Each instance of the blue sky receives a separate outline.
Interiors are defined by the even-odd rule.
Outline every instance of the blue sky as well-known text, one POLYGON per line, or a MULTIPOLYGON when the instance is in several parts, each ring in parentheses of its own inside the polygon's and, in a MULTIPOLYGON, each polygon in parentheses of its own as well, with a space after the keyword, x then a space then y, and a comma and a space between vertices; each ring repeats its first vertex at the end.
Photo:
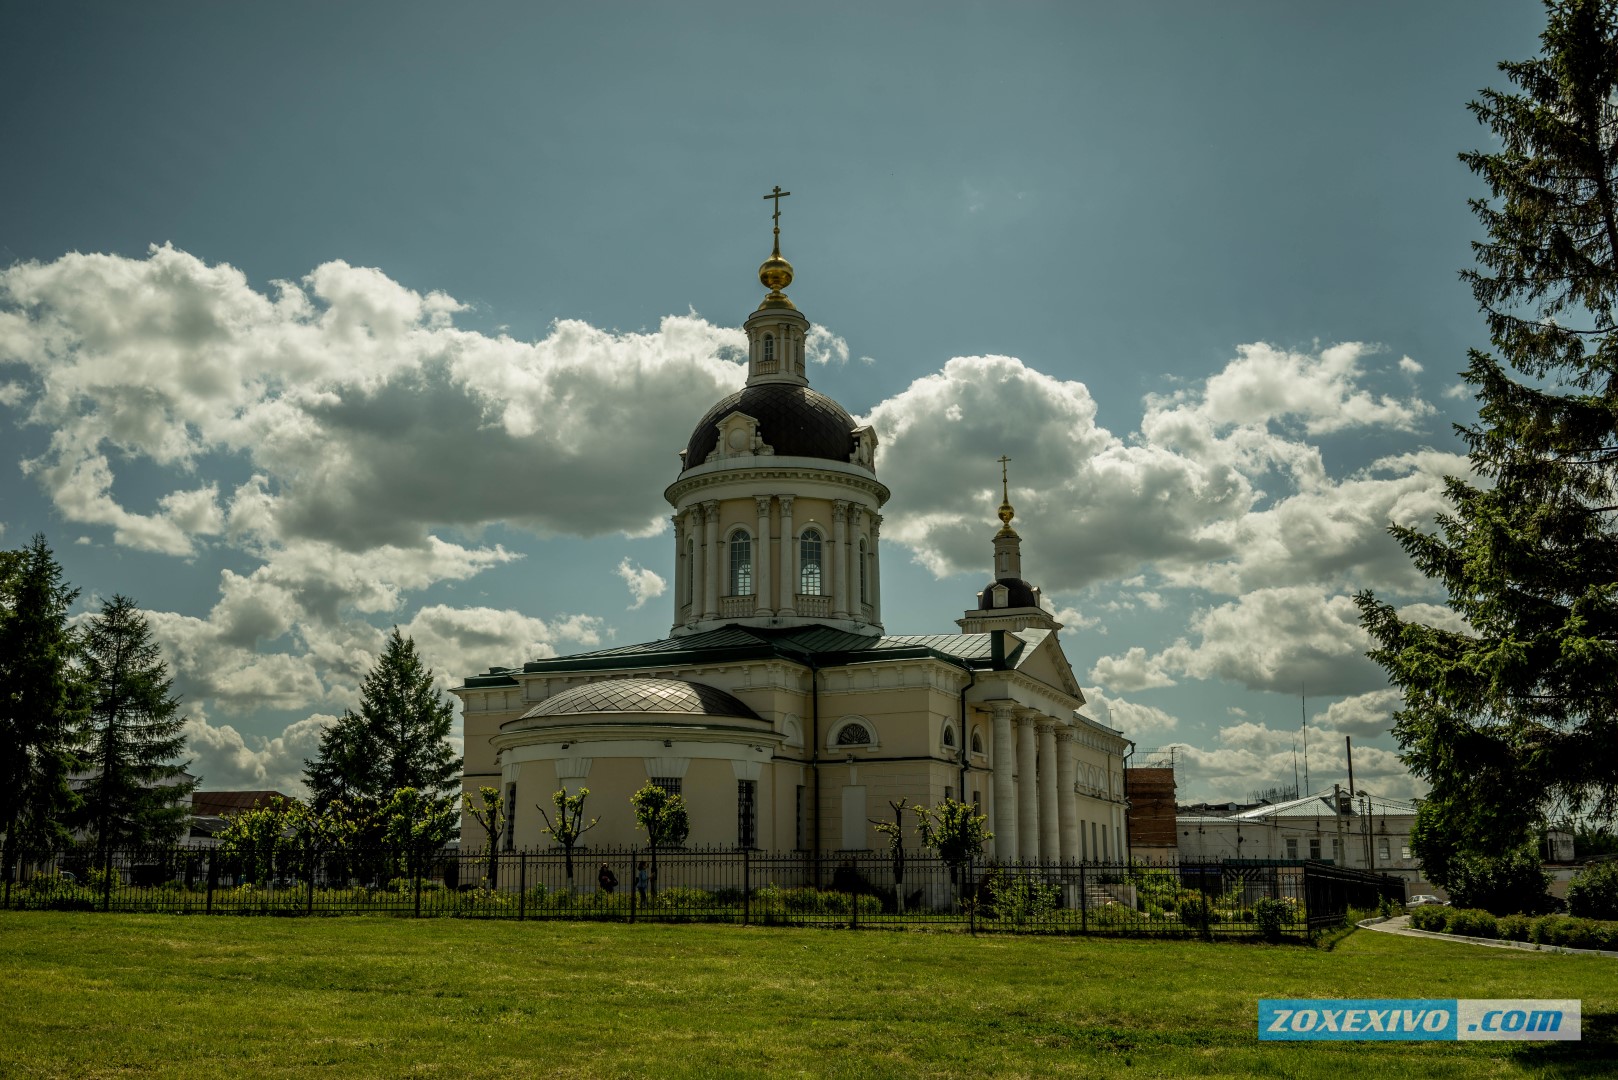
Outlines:
POLYGON ((1464 102, 1537 47, 1540 10, 1526 3, 1159 4, 568 5, 508 4, 8 5, 0 53, 0 520, 8 547, 44 531, 84 600, 127 592, 148 611, 194 718, 192 748, 208 787, 291 786, 322 725, 347 704, 390 624, 412 632, 442 676, 667 632, 672 555, 661 497, 691 424, 742 377, 731 358, 769 242, 768 189, 784 187, 782 249, 798 270, 791 296, 822 332, 812 382, 883 433, 879 472, 894 492, 884 528, 884 614, 891 633, 948 631, 988 574, 999 454, 1009 453, 1027 572, 1064 615, 1066 648, 1098 715, 1148 749, 1180 743, 1182 795, 1225 799, 1290 780, 1304 684, 1316 786, 1342 778, 1342 735, 1355 736, 1357 779, 1380 795, 1414 794, 1385 731, 1394 699, 1367 660, 1348 597, 1367 586, 1407 607, 1438 601, 1382 531, 1388 520, 1430 521, 1443 474, 1465 468, 1451 425, 1476 419, 1455 374, 1486 335, 1458 274, 1479 231, 1465 204, 1480 189, 1454 155, 1487 142, 1464 102))

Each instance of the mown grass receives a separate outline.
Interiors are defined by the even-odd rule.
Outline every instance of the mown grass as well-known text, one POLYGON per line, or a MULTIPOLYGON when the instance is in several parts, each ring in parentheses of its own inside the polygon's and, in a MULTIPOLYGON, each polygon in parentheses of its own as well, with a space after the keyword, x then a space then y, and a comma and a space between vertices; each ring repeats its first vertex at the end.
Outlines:
POLYGON ((0 914, 0 1076, 641 1076, 1208 1076, 1378 1077, 1591 1076, 1618 1068, 1618 965, 1608 959, 1525 952, 1360 932, 1330 950, 1190 941, 1065 939, 724 927, 353 918, 297 919, 13 912, 0 914), (1582 1044, 1258 1043, 1255 1028, 1258 997, 1390 997, 1578 997, 1584 1001, 1586 1039, 1582 1044))

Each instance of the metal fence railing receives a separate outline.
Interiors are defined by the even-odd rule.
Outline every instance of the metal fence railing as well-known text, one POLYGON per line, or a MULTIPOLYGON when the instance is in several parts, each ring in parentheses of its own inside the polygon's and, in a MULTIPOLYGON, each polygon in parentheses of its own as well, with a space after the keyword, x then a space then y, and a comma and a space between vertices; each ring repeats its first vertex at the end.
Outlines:
POLYGON ((215 848, 183 846, 98 853, 80 849, 22 858, 4 874, 3 909, 298 915, 391 913, 404 916, 724 923, 987 930, 1042 933, 1189 936, 1303 936, 1341 921, 1349 908, 1374 908, 1383 896, 1402 902, 1404 884, 1396 878, 1309 861, 1257 861, 1026 863, 968 862, 953 866, 934 856, 907 851, 901 864, 888 851, 822 853, 589 847, 488 853, 443 851, 416 858, 388 849, 351 850, 314 857, 279 854, 251 867, 215 848))

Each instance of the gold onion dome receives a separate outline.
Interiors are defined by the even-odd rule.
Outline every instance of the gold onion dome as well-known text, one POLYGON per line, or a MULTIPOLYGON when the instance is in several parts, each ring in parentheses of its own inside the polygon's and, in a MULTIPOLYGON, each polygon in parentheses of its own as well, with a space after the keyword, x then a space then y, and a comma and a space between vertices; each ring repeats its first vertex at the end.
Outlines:
POLYGON ((794 308, 792 302, 780 291, 790 285, 793 279, 793 269, 790 263, 782 257, 778 249, 759 267, 759 280, 770 291, 760 306, 794 308))

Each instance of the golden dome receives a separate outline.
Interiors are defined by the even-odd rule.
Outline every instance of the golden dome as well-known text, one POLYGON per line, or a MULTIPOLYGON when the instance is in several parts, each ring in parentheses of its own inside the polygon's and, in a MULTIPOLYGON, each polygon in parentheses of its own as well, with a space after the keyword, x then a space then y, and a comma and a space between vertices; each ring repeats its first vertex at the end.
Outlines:
POLYGON ((774 292, 778 292, 791 284, 793 277, 793 269, 790 263, 776 252, 759 267, 759 278, 762 284, 774 292))

